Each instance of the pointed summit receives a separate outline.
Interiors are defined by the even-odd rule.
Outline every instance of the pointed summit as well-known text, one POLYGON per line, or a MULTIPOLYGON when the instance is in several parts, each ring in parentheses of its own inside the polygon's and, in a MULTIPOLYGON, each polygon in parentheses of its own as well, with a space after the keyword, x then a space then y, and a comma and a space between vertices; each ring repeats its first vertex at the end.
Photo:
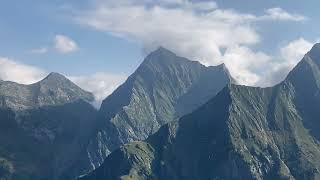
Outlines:
POLYGON ((56 72, 52 72, 48 74, 47 78, 62 78, 66 79, 65 76, 64 76, 61 74, 56 72))
POLYGON ((70 80, 63 75, 55 72, 52 72, 49 74, 43 79, 37 83, 35 84, 40 84, 42 86, 49 86, 53 88, 53 87, 60 88, 58 87, 62 88, 67 89, 65 88, 82 89, 79 87, 70 80))
POLYGON ((47 75, 44 79, 39 82, 39 83, 44 82, 52 81, 53 82, 68 82, 73 83, 63 75, 55 72, 51 72, 51 73, 47 75))
POLYGON ((143 66, 143 65, 151 63, 170 63, 172 60, 177 58, 177 55, 171 51, 163 47, 159 47, 159 48, 154 51, 153 51, 146 57, 141 65, 143 66))
POLYGON ((309 56, 316 61, 320 62, 320 43, 317 43, 317 45, 316 43, 308 53, 309 56))
POLYGON ((161 46, 159 48, 154 51, 154 53, 161 53, 166 54, 164 53, 168 54, 172 54, 170 55, 174 54, 174 55, 176 54, 171 51, 161 46))
POLYGON ((63 103, 77 100, 78 99, 82 99, 88 101, 93 101, 93 97, 92 93, 85 91, 61 74, 53 72, 52 71, 49 75, 42 80, 35 84, 33 85, 39 88, 39 102, 45 104, 50 101, 58 103, 63 103))
POLYGON ((310 61, 307 63, 313 63, 313 64, 318 66, 316 67, 320 67, 320 43, 316 43, 318 44, 315 44, 312 48, 305 56, 303 60, 306 61, 310 61))
POLYGON ((66 89, 70 88, 75 89, 80 89, 80 87, 79 87, 73 83, 73 82, 68 79, 63 75, 55 72, 52 72, 45 77, 45 78, 38 82, 34 84, 37 85, 39 85, 44 88, 45 87, 51 89, 61 88, 62 89, 66 89))
MULTIPOLYGON (((150 71, 154 73, 157 72, 166 72, 166 74, 173 73, 175 73, 175 71, 182 71, 195 69, 206 69, 206 67, 200 63, 201 62, 191 60, 177 55, 173 52, 163 47, 159 47, 158 49, 152 52, 147 56, 134 74, 140 73, 143 72, 150 72, 150 71)), ((219 67, 213 67, 216 69, 219 67)))

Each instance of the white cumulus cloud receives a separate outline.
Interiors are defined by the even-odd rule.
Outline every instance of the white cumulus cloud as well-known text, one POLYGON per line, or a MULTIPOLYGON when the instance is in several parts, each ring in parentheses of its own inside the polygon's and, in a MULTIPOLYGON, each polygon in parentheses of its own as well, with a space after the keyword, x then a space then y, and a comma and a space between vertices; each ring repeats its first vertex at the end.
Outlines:
POLYGON ((78 46, 76 42, 69 37, 68 37, 64 35, 56 35, 54 40, 55 44, 55 48, 57 51, 57 52, 65 54, 63 53, 70 53, 76 51, 78 48, 78 46))
POLYGON ((281 20, 294 21, 303 21, 307 19, 306 17, 299 14, 292 14, 288 12, 281 8, 277 7, 275 8, 271 8, 266 10, 266 15, 261 17, 261 19, 281 20))
MULTIPOLYGON (((143 43, 145 52, 148 53, 161 45, 176 52, 178 54, 194 59, 198 59, 207 64, 216 64, 220 63, 221 54, 220 49, 231 46, 235 44, 253 44, 259 42, 259 36, 248 24, 240 22, 231 21, 225 22, 224 18, 212 12, 199 13, 192 10, 187 10, 183 8, 173 8, 158 5, 147 7, 141 4, 135 4, 116 6, 105 2, 95 9, 87 11, 75 18, 79 23, 87 25, 102 31, 106 31, 118 36, 136 40, 143 43)), ((234 12, 229 13, 238 18, 249 16, 246 14, 241 14, 234 12)))
POLYGON ((267 69, 264 68, 271 62, 272 58, 272 57, 262 52, 255 52, 250 49, 246 47, 237 46, 227 49, 224 56, 223 55, 223 60, 226 65, 228 68, 232 76, 236 79, 239 84, 243 84, 252 86, 256 86, 260 84, 261 78, 267 69))
POLYGON ((7 81, 11 81, 24 84, 31 84, 36 82, 42 79, 46 74, 42 69, 35 67, 23 64, 8 58, 2 57, 0 57, 0 79, 7 81))
POLYGON ((303 38, 299 38, 299 39, 289 42, 288 44, 280 49, 281 55, 281 56, 286 62, 286 64, 292 68, 302 59, 305 53, 311 49, 314 43, 308 41, 303 38))
POLYGON ((94 74, 86 76, 69 76, 69 79, 76 83, 78 85, 82 88, 88 91, 93 93, 95 96, 96 101, 94 105, 98 107, 101 105, 102 100, 112 93, 118 86, 126 80, 127 76, 122 74, 114 74, 102 72, 99 72, 94 74))
POLYGON ((284 79, 287 75, 297 64, 303 57, 312 47, 314 43, 301 38, 294 40, 286 44, 282 47, 280 49, 279 55, 273 58, 273 61, 267 66, 265 67, 270 70, 265 74, 263 80, 262 78, 258 85, 265 86, 270 86, 275 84, 278 83, 284 79))
POLYGON ((262 87, 271 86, 276 84, 284 80, 287 75, 297 64, 303 57, 312 47, 314 43, 308 41, 302 38, 298 38, 283 45, 275 55, 269 55, 265 53, 261 52, 255 52, 248 48, 244 47, 235 47, 228 49, 223 57, 224 62, 230 71, 231 75, 238 80, 238 83, 253 86, 258 86, 262 87))
POLYGON ((116 36, 135 41, 143 45, 143 50, 146 54, 160 46, 166 47, 179 55, 186 57, 190 59, 197 60, 206 65, 216 65, 224 62, 238 81, 246 85, 250 85, 259 84, 265 71, 262 67, 273 61, 273 57, 262 52, 253 51, 249 48, 260 42, 261 38, 255 28, 254 23, 260 23, 264 21, 302 21, 306 19, 304 16, 290 13, 280 8, 274 8, 268 9, 261 15, 237 12, 236 10, 219 8, 217 4, 213 1, 203 1, 199 2, 184 0, 158 0, 154 1, 148 0, 137 1, 131 0, 118 1, 112 0, 107 1, 96 1, 96 6, 90 9, 80 10, 75 13, 74 18, 75 22, 116 36), (255 66, 250 66, 253 62, 255 66), (263 72, 257 72, 261 70, 262 68, 263 72))

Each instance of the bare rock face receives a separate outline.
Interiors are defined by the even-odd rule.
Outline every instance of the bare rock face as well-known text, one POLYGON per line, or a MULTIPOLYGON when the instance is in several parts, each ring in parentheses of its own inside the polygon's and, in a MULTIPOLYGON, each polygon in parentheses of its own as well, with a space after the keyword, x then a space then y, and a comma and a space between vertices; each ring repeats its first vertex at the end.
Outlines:
POLYGON ((284 81, 274 87, 266 88, 259 88, 234 85, 229 85, 208 102, 192 113, 183 117, 178 121, 172 122, 165 125, 157 132, 145 141, 138 141, 127 144, 116 150, 108 156, 104 163, 97 170, 79 179, 86 180, 109 179, 127 179, 152 180, 165 179, 180 180, 229 179, 297 179, 301 180, 320 179, 320 135, 319 131, 320 125, 319 121, 320 113, 320 47, 318 43, 290 73, 284 81))
POLYGON ((87 150, 91 161, 92 168, 96 168, 100 165, 110 152, 124 144, 130 142, 137 140, 143 140, 155 132, 163 125, 177 119, 186 114, 190 113, 205 103, 211 98, 215 96, 219 91, 229 83, 234 81, 230 76, 224 65, 207 67, 197 62, 186 59, 178 56, 164 48, 160 48, 146 57, 144 61, 136 71, 112 94, 103 101, 99 114, 100 125, 96 134, 91 140, 87 150))

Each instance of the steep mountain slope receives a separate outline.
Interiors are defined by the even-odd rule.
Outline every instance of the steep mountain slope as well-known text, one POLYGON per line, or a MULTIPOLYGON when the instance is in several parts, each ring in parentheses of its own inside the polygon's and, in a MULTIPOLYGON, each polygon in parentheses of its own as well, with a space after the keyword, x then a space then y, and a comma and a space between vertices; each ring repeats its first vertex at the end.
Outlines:
POLYGON ((136 71, 111 95, 103 101, 100 111, 100 123, 97 134, 92 138, 88 147, 88 154, 93 168, 98 167, 110 152, 125 143, 133 141, 146 139, 150 135, 157 131, 163 124, 174 120, 194 110, 216 95, 220 90, 233 80, 224 66, 208 67, 202 65, 198 62, 193 61, 177 56, 173 53, 163 48, 160 48, 146 57, 144 61, 136 71))
POLYGON ((88 137, 92 134, 93 125, 96 118, 97 112, 87 101, 93 100, 93 95, 83 90, 61 75, 56 73, 52 73, 44 79, 37 83, 29 85, 23 85, 11 82, 4 81, 0 82, 0 179, 6 177, 5 179, 58 179, 78 158, 88 141, 88 137))
POLYGON ((165 125, 155 134, 143 142, 139 141, 130 143, 113 152, 98 169, 86 176, 81 180, 124 179, 182 179, 186 180, 207 179, 297 179, 301 180, 320 179, 320 147, 319 140, 320 94, 320 47, 318 43, 290 73, 285 81, 272 88, 259 88, 231 85, 225 88, 215 97, 203 106, 191 114, 184 116, 180 120, 165 125))

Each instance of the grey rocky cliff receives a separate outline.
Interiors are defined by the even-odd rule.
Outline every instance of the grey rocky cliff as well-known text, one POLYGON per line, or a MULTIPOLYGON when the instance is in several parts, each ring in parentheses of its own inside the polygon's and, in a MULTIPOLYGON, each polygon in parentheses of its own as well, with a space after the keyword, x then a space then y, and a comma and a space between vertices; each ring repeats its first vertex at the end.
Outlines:
POLYGON ((198 62, 189 60, 178 56, 164 48, 160 48, 146 57, 144 61, 136 71, 113 93, 103 101, 99 114, 101 123, 96 134, 91 140, 87 150, 93 168, 98 167, 103 161, 109 153, 123 144, 133 141, 146 139, 150 135, 154 133, 163 125, 179 118, 183 115, 191 112, 208 101, 209 99, 213 97, 224 87, 233 80, 230 76, 224 65, 207 67, 198 62))

